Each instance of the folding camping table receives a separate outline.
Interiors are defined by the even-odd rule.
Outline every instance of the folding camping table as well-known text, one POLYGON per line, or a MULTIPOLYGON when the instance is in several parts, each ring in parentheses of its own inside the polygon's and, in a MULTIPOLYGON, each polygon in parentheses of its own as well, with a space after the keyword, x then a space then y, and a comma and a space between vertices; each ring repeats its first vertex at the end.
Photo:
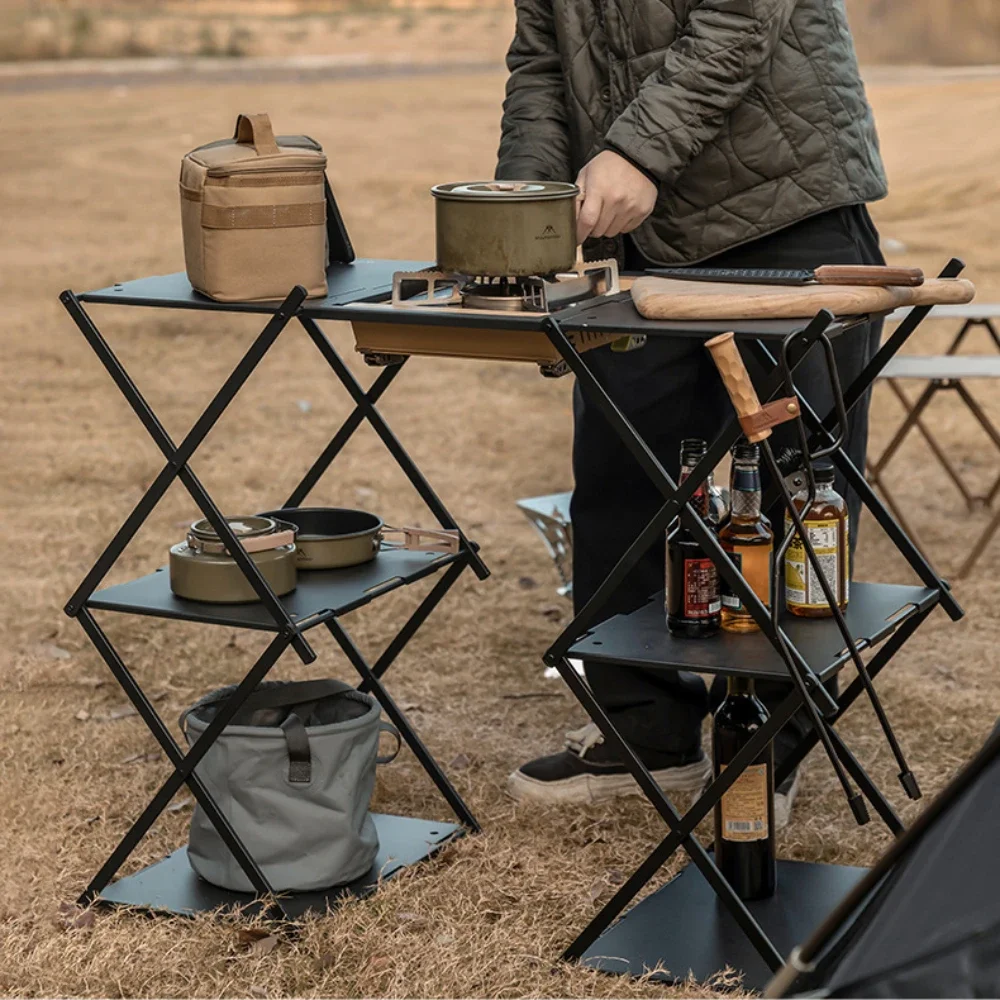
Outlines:
MULTIPOLYGON (((217 303, 193 292, 184 273, 142 279, 83 294, 62 293, 63 304, 166 460, 164 466, 66 605, 66 613, 77 619, 173 766, 173 771, 88 885, 80 899, 184 914, 219 908, 262 909, 275 918, 294 918, 310 910, 322 911, 343 897, 364 895, 405 866, 430 856, 465 830, 479 831, 476 819, 383 684, 382 677, 439 602, 468 566, 480 580, 489 575, 476 546, 461 533, 457 554, 385 550, 367 564, 348 569, 300 573, 297 589, 279 599, 268 585, 189 464, 194 453, 292 319, 297 319, 354 402, 353 411, 281 506, 300 506, 360 425, 367 421, 442 527, 455 530, 457 524, 374 405, 401 371, 398 365, 383 372, 366 393, 314 319, 302 311, 306 290, 296 287, 282 303, 217 303), (397 816, 375 815, 381 850, 370 871, 350 885, 325 892, 291 893, 275 899, 270 884, 195 769, 246 699, 290 646, 305 665, 318 658, 307 633, 320 625, 326 629, 380 704, 458 819, 458 824, 397 816), (181 443, 174 442, 86 310, 92 304, 267 315, 267 323, 181 443), (98 612, 114 612, 265 631, 273 637, 200 738, 185 754, 98 621, 98 612), (110 569, 174 480, 178 478, 221 538, 260 599, 258 603, 237 605, 199 603, 174 597, 165 568, 131 581, 98 589, 110 569), (211 885, 194 875, 183 847, 157 863, 113 883, 112 879, 177 791, 186 784, 253 885, 256 894, 233 893, 211 885), (339 619, 391 591, 439 574, 437 582, 371 665, 339 619)), ((314 310, 389 291, 393 270, 426 266, 421 263, 362 260, 330 268, 328 297, 309 303, 314 310)), ((263 497, 259 509, 272 509, 274 498, 263 497)))
MULTIPOLYGON (((855 583, 846 615, 847 643, 834 621, 784 618, 775 630, 768 612, 689 503, 694 491, 741 435, 735 417, 682 486, 675 483, 572 345, 567 333, 590 330, 627 335, 709 337, 728 330, 766 366, 762 399, 780 396, 797 364, 818 340, 838 336, 868 317, 838 320, 825 311, 810 321, 661 322, 641 319, 625 295, 549 317, 546 332, 586 392, 663 495, 664 503, 593 596, 547 651, 544 661, 555 666, 668 827, 670 832, 569 946, 564 955, 605 971, 638 975, 659 967, 665 979, 706 978, 729 965, 743 973, 746 988, 762 988, 790 950, 863 875, 863 869, 781 861, 776 896, 748 903, 739 899, 693 831, 799 708, 811 701, 824 718, 781 763, 774 780, 780 784, 821 740, 847 791, 846 774, 894 835, 904 830, 895 810, 834 729, 834 725, 939 604, 954 621, 964 614, 951 592, 878 499, 862 473, 839 446, 830 457, 919 577, 920 586, 855 583), (650 671, 682 669, 704 673, 801 680, 766 723, 681 817, 570 663, 570 658, 640 667, 650 671), (635 612, 602 620, 601 611, 629 571, 677 516, 683 521, 758 622, 761 633, 694 640, 672 637, 667 630, 661 593, 635 612), (694 863, 610 926, 674 853, 682 847, 694 863), (835 700, 822 685, 861 652, 881 645, 861 672, 835 700), (783 372, 772 350, 788 359, 783 372)), ((913 309, 854 382, 843 391, 843 411, 850 412, 931 309, 913 309)), ((817 445, 832 445, 836 414, 818 415, 800 395, 801 419, 817 445)), ((856 790, 849 801, 857 821, 867 822, 867 813, 856 790)), ((919 794, 905 765, 899 779, 912 798, 919 794)), ((953 259, 940 276, 957 277, 964 265, 953 259)), ((884 728, 895 753, 899 751, 886 719, 884 728)))
MULTIPOLYGON (((970 304, 937 307, 934 318, 956 318, 964 321, 944 355, 910 355, 893 358, 877 378, 885 382, 904 408, 905 419, 878 458, 869 463, 868 478, 880 490, 888 506, 915 544, 920 544, 917 534, 907 523, 899 505, 885 481, 885 469, 913 430, 919 431, 934 456, 958 490, 970 512, 981 506, 991 509, 1000 489, 1000 473, 986 493, 979 496, 973 494, 923 418, 924 413, 939 392, 953 390, 986 433, 995 449, 1000 453, 1000 432, 964 383, 972 379, 1000 380, 1000 355, 960 355, 956 353, 970 331, 978 327, 984 328, 1000 352, 1000 338, 993 320, 1000 318, 1000 305, 970 304), (909 379, 927 382, 915 402, 911 402, 900 383, 909 379)), ((996 511, 955 574, 958 579, 967 576, 1000 526, 1000 511, 996 511)))
MULTIPOLYGON (((904 533, 836 442, 834 415, 819 415, 800 397, 801 419, 819 445, 830 447, 836 465, 911 565, 921 586, 854 584, 845 621, 784 619, 777 625, 688 501, 741 433, 734 417, 687 481, 677 486, 606 392, 573 343, 591 333, 705 339, 731 329, 769 372, 762 387, 765 399, 781 394, 809 349, 845 332, 865 318, 839 319, 824 311, 810 321, 664 322, 640 318, 627 292, 568 307, 554 314, 435 311, 434 323, 544 335, 663 495, 664 503, 596 593, 545 654, 624 762, 670 832, 566 951, 566 956, 609 971, 638 973, 661 964, 675 976, 706 978, 728 964, 743 971, 747 986, 763 985, 788 951, 863 874, 858 868, 781 862, 777 896, 754 904, 741 902, 694 834, 695 828, 799 708, 809 708, 816 723, 775 775, 779 783, 819 741, 832 762, 859 823, 867 820, 866 799, 894 834, 904 829, 892 806, 837 733, 834 724, 862 693, 872 699, 897 760, 902 755, 870 683, 938 604, 955 620, 964 614, 947 587, 904 533), (742 751, 681 818, 573 668, 570 658, 796 681, 794 689, 742 751), (660 594, 631 615, 601 620, 601 610, 630 569, 676 517, 681 517, 761 627, 761 633, 702 641, 676 639, 667 633, 660 594), (694 866, 609 926, 670 857, 683 846, 694 866), (822 685, 850 661, 862 670, 837 699, 822 685), (859 652, 881 645, 865 669, 859 652)), ((174 793, 186 782, 262 897, 270 886, 197 776, 196 765, 284 649, 291 646, 305 663, 316 658, 304 632, 320 624, 327 628, 384 707, 466 829, 477 829, 475 819, 380 682, 381 676, 467 565, 482 579, 487 573, 474 544, 463 537, 459 554, 386 553, 368 567, 304 576, 296 592, 280 600, 269 590, 188 464, 194 451, 286 325, 296 318, 354 400, 355 409, 285 503, 300 504, 363 420, 373 427, 443 527, 456 524, 381 417, 375 405, 406 363, 406 355, 391 358, 366 393, 318 326, 325 320, 371 321, 371 303, 388 299, 391 272, 424 266, 405 262, 365 260, 331 266, 327 299, 306 302, 298 288, 281 304, 218 304, 193 293, 183 274, 145 279, 82 295, 63 293, 64 304, 166 458, 166 465, 68 604, 174 765, 174 771, 81 897, 182 912, 249 901, 196 881, 182 852, 109 886, 110 880, 174 793), (89 316, 84 303, 268 314, 267 325, 186 438, 177 446, 167 434, 89 316), (268 630, 275 637, 204 734, 185 756, 95 619, 106 610, 268 630), (173 598, 164 571, 97 591, 105 575, 173 479, 178 477, 212 523, 262 599, 258 605, 199 605, 173 598), (389 591, 440 571, 444 574, 371 667, 338 620, 340 616, 389 591)), ((397 818, 379 828, 399 864, 426 856, 462 828, 397 818)), ((930 310, 915 308, 845 393, 839 411, 850 411, 930 310)), ((428 322, 429 310, 386 309, 385 320, 416 331, 428 322)), ((278 899, 279 912, 291 916, 331 900, 327 894, 278 899)), ((899 777, 912 796, 916 786, 904 763, 899 777)), ((953 260, 942 276, 956 277, 963 265, 953 260)), ((370 891, 371 879, 349 891, 370 891)))

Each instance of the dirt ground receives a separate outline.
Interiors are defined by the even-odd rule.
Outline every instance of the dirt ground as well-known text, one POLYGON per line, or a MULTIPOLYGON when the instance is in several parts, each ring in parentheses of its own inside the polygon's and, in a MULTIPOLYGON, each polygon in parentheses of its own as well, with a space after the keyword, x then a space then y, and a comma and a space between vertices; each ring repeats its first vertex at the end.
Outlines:
MULTIPOLYGON (((503 77, 496 75, 299 85, 111 89, 7 96, 0 173, 0 304, 4 321, 0 540, 6 555, 0 581, 0 830, 0 992, 32 996, 653 996, 713 993, 693 984, 681 990, 594 974, 556 961, 561 950, 665 831, 652 810, 638 802, 568 811, 516 807, 503 793, 505 775, 527 757, 557 746, 582 715, 558 682, 544 680, 539 656, 569 615, 547 555, 514 501, 569 486, 570 382, 542 380, 532 366, 418 360, 407 367, 382 409, 421 468, 482 549, 494 573, 483 585, 466 576, 389 674, 392 688, 483 823, 484 835, 463 839, 436 861, 391 881, 372 899, 306 923, 300 937, 265 954, 248 952, 233 924, 104 914, 68 930, 59 906, 73 900, 169 772, 155 745, 62 605, 161 466, 161 459, 56 299, 62 288, 89 289, 182 267, 175 185, 178 159, 192 145, 226 134, 237 111, 267 108, 282 131, 311 133, 324 143, 347 222, 362 255, 422 259, 432 255, 432 183, 489 175, 496 145, 503 77)), ((893 192, 875 213, 895 259, 937 270, 953 253, 964 257, 985 301, 1000 294, 999 134, 989 126, 1000 98, 1000 81, 873 86, 893 192)), ((1000 711, 995 659, 1000 543, 985 553, 972 578, 954 587, 969 616, 957 625, 937 612, 878 682, 925 791, 938 789, 978 747, 1000 711)), ((351 407, 300 331, 290 328, 201 451, 194 468, 228 512, 264 509, 279 503, 351 407)), ((94 316, 178 440, 260 326, 258 319, 93 308, 94 316)), ((107 614, 102 623, 168 721, 206 690, 238 679, 264 643, 254 634, 107 614)), ((778 843, 783 857, 855 864, 871 863, 888 842, 879 826, 854 827, 826 762, 813 755, 792 824, 778 843)), ((970 514, 916 439, 899 456, 891 474, 905 508, 943 569, 952 570, 987 520, 982 510, 970 514)), ((314 493, 316 503, 373 508, 392 521, 428 517, 373 435, 359 437, 314 493)), ((109 579, 124 580, 159 566, 196 511, 182 488, 172 489, 109 579)), ((445 819, 446 809, 408 752, 382 774, 376 800, 381 809, 445 819)), ((984 437, 945 399, 932 420, 956 461, 984 491, 997 471, 984 437)), ((908 816, 890 758, 861 704, 844 720, 843 735, 908 816)), ((347 623, 365 649, 377 651, 426 588, 419 584, 351 617, 347 623)), ((871 521, 862 525, 858 578, 906 582, 911 576, 871 521)), ((183 841, 192 805, 186 791, 140 846, 126 870, 154 861, 183 841)), ((322 659, 308 671, 287 655, 274 676, 351 675, 318 636, 322 659)), ((872 449, 880 449, 901 417, 899 407, 880 389, 873 410, 872 449)), ((923 329, 911 349, 931 353, 945 344, 952 328, 940 322, 923 329)), ((334 342, 366 380, 347 327, 333 327, 334 342)), ((1000 403, 984 384, 972 388, 996 418, 1000 403)))

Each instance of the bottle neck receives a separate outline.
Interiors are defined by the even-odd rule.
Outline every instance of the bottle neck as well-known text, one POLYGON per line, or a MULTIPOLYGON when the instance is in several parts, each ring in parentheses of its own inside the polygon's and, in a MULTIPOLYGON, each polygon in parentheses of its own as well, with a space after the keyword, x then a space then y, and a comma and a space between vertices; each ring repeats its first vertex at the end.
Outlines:
POLYGON ((735 521, 754 522, 760 518, 762 501, 761 480, 759 466, 755 463, 739 463, 734 465, 731 480, 731 516, 735 521))
POLYGON ((727 678, 727 696, 747 695, 752 696, 755 694, 755 686, 754 677, 738 676, 731 676, 727 678))
MULTIPOLYGON (((699 484, 691 498, 690 502, 696 511, 704 518, 707 514, 709 509, 708 498, 708 488, 711 477, 708 480, 699 484)), ((694 470, 694 465, 688 465, 684 464, 681 468, 679 479, 679 485, 684 484, 694 470)))

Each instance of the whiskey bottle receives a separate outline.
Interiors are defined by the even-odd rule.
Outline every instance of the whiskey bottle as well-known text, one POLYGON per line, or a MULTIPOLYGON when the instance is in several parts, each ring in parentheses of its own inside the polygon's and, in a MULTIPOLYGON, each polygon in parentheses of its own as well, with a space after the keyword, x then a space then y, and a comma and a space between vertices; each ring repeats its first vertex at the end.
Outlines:
MULTIPOLYGON (((686 526, 679 518, 672 527, 667 539, 666 596, 668 628, 671 634, 692 638, 709 637, 718 631, 721 621, 721 599, 717 569, 686 526)), ((680 483, 684 483, 704 455, 706 447, 704 442, 692 439, 682 443, 680 483)), ((703 521, 709 522, 709 496, 706 482, 701 482, 690 502, 703 521)))
MULTIPOLYGON (((849 595, 849 516, 846 502, 834 489, 834 471, 832 465, 825 463, 814 468, 817 491, 813 504, 807 510, 808 492, 805 488, 793 498, 825 577, 836 597, 841 611, 847 607, 849 595)), ((785 583, 786 605, 789 612, 800 617, 832 617, 832 612, 815 571, 797 532, 785 556, 785 583)), ((785 532, 796 532, 790 514, 785 513, 785 532)))
MULTIPOLYGON (((774 535, 769 520, 761 512, 761 482, 758 445, 745 443, 734 446, 730 494, 731 515, 719 532, 720 542, 757 597, 769 608, 772 600, 773 548, 774 535)), ((741 599, 723 579, 721 585, 721 625, 724 630, 732 632, 751 632, 760 629, 741 599)))
MULTIPOLYGON (((769 743, 760 756, 744 770, 715 807, 715 863, 742 900, 760 899, 774 894, 777 880, 774 825, 774 807, 773 746, 769 743)), ((717 778, 768 718, 767 711, 755 695, 753 678, 729 677, 726 697, 715 713, 713 727, 713 747, 714 773, 717 778)))

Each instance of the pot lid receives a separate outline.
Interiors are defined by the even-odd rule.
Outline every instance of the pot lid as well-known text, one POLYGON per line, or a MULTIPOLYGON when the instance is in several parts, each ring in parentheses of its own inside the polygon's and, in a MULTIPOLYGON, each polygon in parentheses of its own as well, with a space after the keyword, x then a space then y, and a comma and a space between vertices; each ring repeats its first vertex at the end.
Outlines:
MULTIPOLYGON (((240 539, 260 536, 275 533, 280 529, 278 523, 274 518, 258 516, 244 516, 242 517, 227 517, 226 520, 234 534, 240 539)), ((207 519, 203 519, 193 523, 190 528, 190 534, 196 538, 208 541, 218 541, 220 537, 207 519)))
POLYGON ((579 188, 574 184, 559 182, 525 181, 505 181, 494 181, 459 182, 434 186, 430 191, 435 198, 447 200, 476 201, 519 201, 552 200, 578 197, 579 188))

